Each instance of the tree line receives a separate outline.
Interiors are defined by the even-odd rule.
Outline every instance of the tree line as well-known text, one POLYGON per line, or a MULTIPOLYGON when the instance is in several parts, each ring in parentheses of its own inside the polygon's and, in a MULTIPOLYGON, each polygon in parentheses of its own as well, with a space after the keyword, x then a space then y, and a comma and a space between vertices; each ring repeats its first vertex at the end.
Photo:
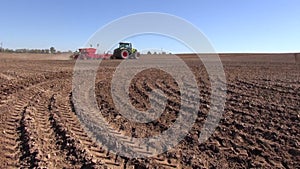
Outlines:
POLYGON ((0 52, 7 53, 29 53, 44 54, 57 54, 61 53, 61 51, 57 51, 54 47, 50 47, 49 49, 12 49, 4 48, 0 48, 0 52))

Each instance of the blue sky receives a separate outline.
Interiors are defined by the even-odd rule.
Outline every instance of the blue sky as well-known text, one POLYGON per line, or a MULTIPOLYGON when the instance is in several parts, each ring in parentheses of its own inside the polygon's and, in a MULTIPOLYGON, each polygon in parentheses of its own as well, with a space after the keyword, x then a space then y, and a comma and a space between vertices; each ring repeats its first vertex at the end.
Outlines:
MULTIPOLYGON (((175 0, 130 0, 126 1, 114 0, 93 0, 89 1, 69 0, 28 0, 24 1, 20 0, 3 0, 1 3, 0 42, 3 42, 3 48, 48 48, 53 46, 60 50, 74 50, 79 47, 83 46, 90 36, 100 28, 112 21, 124 16, 141 12, 160 12, 175 15, 184 19, 193 24, 201 30, 211 42, 217 52, 300 52, 300 0, 294 0, 195 0, 191 1, 175 0)), ((151 36, 132 38, 135 47, 139 49, 161 49, 173 52, 187 52, 187 49, 181 44, 171 39, 165 37, 151 36)))

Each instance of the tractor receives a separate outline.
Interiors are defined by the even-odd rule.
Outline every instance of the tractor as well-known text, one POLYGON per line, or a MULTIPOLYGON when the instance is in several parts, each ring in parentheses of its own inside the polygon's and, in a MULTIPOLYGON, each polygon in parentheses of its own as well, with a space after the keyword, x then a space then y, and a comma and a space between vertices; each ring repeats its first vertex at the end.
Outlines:
POLYGON ((118 48, 114 49, 113 56, 112 54, 111 59, 138 59, 139 55, 140 55, 138 51, 134 48, 133 48, 131 43, 120 42, 118 48))

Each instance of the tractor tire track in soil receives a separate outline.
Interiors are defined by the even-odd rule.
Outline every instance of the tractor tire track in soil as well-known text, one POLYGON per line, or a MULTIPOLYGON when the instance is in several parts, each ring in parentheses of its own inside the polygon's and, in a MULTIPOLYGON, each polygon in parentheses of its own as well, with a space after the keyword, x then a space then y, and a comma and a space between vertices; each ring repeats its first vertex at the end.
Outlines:
MULTIPOLYGON (((21 167, 44 167, 49 168, 66 166, 66 162, 61 161, 62 154, 57 149, 53 132, 50 125, 47 98, 41 86, 34 86, 14 96, 21 99, 16 102, 18 103, 12 102, 8 104, 14 104, 14 110, 7 110, 1 114, 1 119, 5 117, 5 120, 2 129, 3 129, 2 133, 8 144, 12 145, 11 147, 7 146, 2 149, 6 155, 2 166, 21 167), (61 166, 57 164, 62 164, 61 166)), ((5 145, 5 142, 0 145, 5 145)))

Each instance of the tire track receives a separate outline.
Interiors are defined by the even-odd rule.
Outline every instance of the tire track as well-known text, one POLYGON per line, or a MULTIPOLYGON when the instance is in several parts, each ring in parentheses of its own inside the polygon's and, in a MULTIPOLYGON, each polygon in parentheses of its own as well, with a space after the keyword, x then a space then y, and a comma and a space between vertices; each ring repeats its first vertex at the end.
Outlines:
POLYGON ((0 107, 4 111, 0 114, 1 120, 5 122, 0 124, 1 130, 0 136, 1 138, 1 146, 6 145, 1 148, 0 152, 4 155, 5 159, 0 162, 1 166, 6 167, 26 167, 32 168, 36 167, 43 168, 43 167, 50 168, 61 168, 65 167, 69 168, 72 167, 71 161, 67 159, 66 151, 60 150, 56 144, 56 140, 53 129, 51 128, 50 115, 48 110, 49 98, 44 92, 48 89, 47 87, 57 82, 51 80, 51 83, 47 82, 36 85, 15 94, 14 98, 21 98, 15 102, 14 100, 10 101, 7 106, 0 107))
MULTIPOLYGON (((135 143, 129 139, 128 139, 123 135, 127 135, 130 133, 120 130, 116 129, 121 127, 117 125, 112 122, 109 124, 115 127, 110 129, 113 131, 115 131, 114 134, 124 142, 127 146, 132 147, 134 151, 145 154, 145 155, 149 155, 153 154, 151 150, 150 152, 151 149, 147 150, 148 149, 144 147, 140 147, 138 143, 135 143)), ((161 154, 163 155, 157 155, 153 157, 148 158, 147 160, 149 160, 153 162, 149 162, 154 164, 154 166, 159 166, 163 168, 180 168, 181 165, 177 163, 177 159, 173 156, 166 157, 166 154, 161 154)), ((111 108, 107 108, 109 109, 101 109, 102 113, 107 114, 112 114, 111 108), (107 112, 102 112, 104 111, 109 111, 107 112)), ((103 107, 106 107, 110 105, 109 103, 104 100, 100 98, 100 108, 102 104, 106 105, 103 107)), ((168 105, 168 109, 175 111, 179 111, 178 108, 173 107, 170 105, 168 105)), ((139 93, 143 93, 142 95, 145 96, 147 96, 147 94, 145 94, 146 91, 139 91, 139 93)), ((116 96, 119 100, 123 105, 127 103, 123 102, 121 98, 118 98, 118 96, 116 96)), ((156 100, 152 100, 158 104, 162 104, 156 100)), ((149 87, 150 90, 152 90, 152 87, 149 87)), ((138 102, 138 100, 134 100, 137 102, 138 102)))
POLYGON ((62 121, 58 122, 60 124, 60 128, 64 129, 68 129, 65 131, 69 137, 69 139, 75 140, 80 143, 81 147, 80 147, 76 145, 75 146, 78 150, 76 151, 81 152, 86 152, 85 156, 89 157, 90 162, 91 161, 95 164, 106 166, 110 168, 118 168, 124 165, 123 160, 112 154, 111 154, 104 149, 99 145, 92 139, 91 139, 82 127, 76 116, 72 111, 70 105, 66 104, 69 103, 69 98, 57 98, 54 104, 56 108, 55 115, 53 116, 57 116, 57 121, 60 120, 62 121))
MULTIPOLYGON (((81 105, 86 105, 80 109, 82 109, 82 111, 87 111, 89 112, 89 116, 95 118, 93 119, 98 119, 99 114, 99 110, 93 109, 94 105, 91 105, 90 96, 91 98, 93 94, 91 89, 84 87, 85 84, 84 84, 80 86, 82 88, 86 90, 81 90, 82 93, 80 94, 77 93, 76 96, 80 96, 86 99, 77 99, 84 103, 81 103, 81 105)), ((133 142, 132 140, 125 137, 123 136, 126 134, 121 131, 116 130, 115 128, 109 127, 108 126, 108 130, 112 133, 113 133, 114 137, 117 137, 122 140, 122 143, 127 144, 125 145, 131 147, 132 150, 138 152, 143 153, 146 155, 153 154, 152 151, 147 151, 149 150, 145 147, 140 147, 138 143, 133 142)), ((160 166, 164 168, 175 168, 179 165, 175 164, 172 164, 172 160, 170 159, 158 158, 157 156, 157 159, 153 158, 147 159, 153 162, 151 164, 147 163, 148 167, 153 165, 154 166, 160 166)), ((129 164, 129 166, 125 164, 128 162, 128 161, 125 157, 121 157, 125 162, 124 166, 128 166, 126 168, 133 166, 137 167, 141 165, 143 163, 139 162, 141 160, 129 160, 129 164)), ((70 102, 73 102, 72 98, 70 102)), ((73 103, 71 104, 75 104, 77 103, 73 103)), ((76 88, 75 91, 76 93, 76 88)))
MULTIPOLYGON (((48 105, 50 104, 50 98, 43 92, 38 92, 36 98, 32 99, 30 103, 26 108, 21 121, 21 132, 25 137, 21 140, 28 140, 25 143, 25 152, 24 157, 29 156, 30 158, 29 164, 33 167, 46 168, 68 168, 72 166, 71 161, 67 161, 67 157, 66 153, 60 150, 56 143, 56 138, 54 134, 54 130, 52 129, 51 122, 50 113, 48 109, 48 105)), ((24 161, 21 156, 22 161, 24 161)))
POLYGON ((22 115, 28 104, 30 99, 33 97, 30 93, 30 91, 17 95, 21 98, 16 102, 12 102, 7 105, 7 107, 12 106, 13 106, 13 109, 8 108, 3 112, 1 112, 1 120, 4 122, 0 124, 0 126, 2 130, 0 134, 1 140, 1 154, 3 154, 5 158, 4 161, 1 161, 1 166, 6 167, 19 167, 20 163, 19 159, 21 155, 21 152, 18 145, 21 140, 20 141, 19 134, 19 129, 21 121, 22 115))

